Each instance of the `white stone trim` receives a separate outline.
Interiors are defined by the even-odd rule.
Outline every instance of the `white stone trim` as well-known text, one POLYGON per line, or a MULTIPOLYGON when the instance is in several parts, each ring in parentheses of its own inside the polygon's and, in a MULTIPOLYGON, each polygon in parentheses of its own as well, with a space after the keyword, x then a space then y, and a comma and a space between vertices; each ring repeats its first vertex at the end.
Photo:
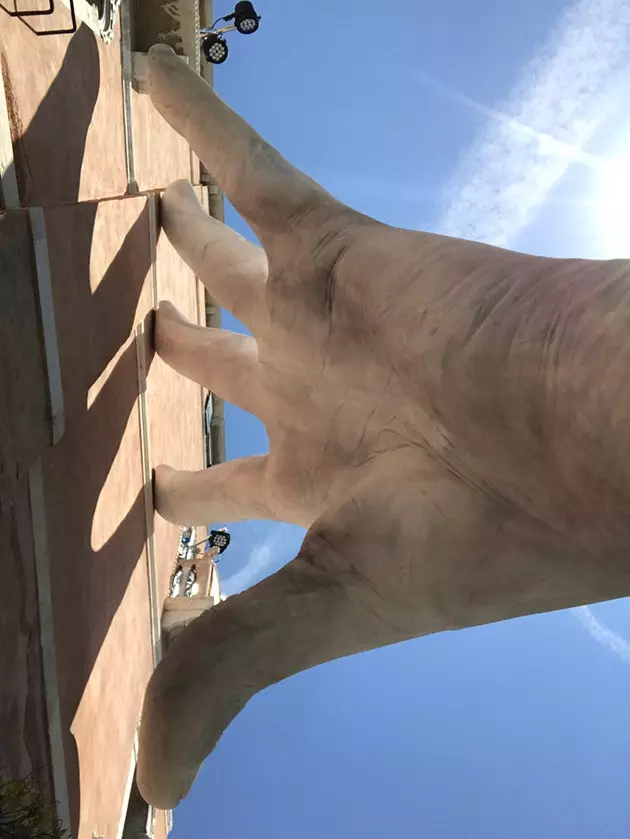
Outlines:
MULTIPOLYGON (((158 591, 153 519, 154 515, 152 477, 152 460, 150 447, 147 390, 146 338, 143 323, 136 326, 136 344, 138 371, 139 409, 141 452, 145 507, 147 572, 149 588, 149 602, 153 658, 154 667, 162 658, 161 630, 161 607, 158 591)), ((156 194, 149 194, 147 198, 151 264, 151 304, 154 311, 157 305, 159 293, 157 271, 157 215, 156 194)))
POLYGON ((139 324, 136 329, 136 341, 138 368, 139 398, 138 402, 139 410, 142 469, 145 505, 147 570, 149 591, 149 603, 153 660, 155 667, 162 657, 161 630, 161 612, 158 594, 153 520, 154 514, 152 491, 152 471, 149 435, 148 412, 146 392, 147 371, 145 349, 145 337, 143 325, 139 324))
POLYGON ((35 559, 40 629, 40 639, 43 667, 43 678, 47 712, 48 734, 51 756, 54 795, 58 817, 66 829, 71 830, 70 813, 60 701, 54 629, 49 549, 47 529, 42 462, 39 458, 29 471, 28 480, 31 514, 33 545, 35 559))
POLYGON ((158 223, 157 218, 157 204, 158 196, 155 192, 148 195, 148 213, 150 229, 149 232, 150 242, 151 264, 152 302, 152 307, 155 311, 159 302, 159 295, 157 265, 157 227, 158 223))
POLYGON ((135 157, 133 135, 132 98, 133 69, 131 43, 131 26, 129 4, 128 0, 123 0, 120 9, 120 38, 122 78, 123 119, 124 138, 127 180, 127 193, 135 194, 139 192, 135 168, 135 157))

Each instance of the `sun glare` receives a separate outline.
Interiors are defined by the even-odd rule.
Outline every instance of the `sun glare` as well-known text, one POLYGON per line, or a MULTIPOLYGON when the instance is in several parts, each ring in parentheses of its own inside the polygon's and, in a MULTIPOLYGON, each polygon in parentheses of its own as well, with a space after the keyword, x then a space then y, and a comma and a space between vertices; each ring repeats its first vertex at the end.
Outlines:
POLYGON ((594 204, 595 221, 598 249, 602 258, 630 257, 630 150, 625 152, 609 159, 603 164, 598 179, 594 204))

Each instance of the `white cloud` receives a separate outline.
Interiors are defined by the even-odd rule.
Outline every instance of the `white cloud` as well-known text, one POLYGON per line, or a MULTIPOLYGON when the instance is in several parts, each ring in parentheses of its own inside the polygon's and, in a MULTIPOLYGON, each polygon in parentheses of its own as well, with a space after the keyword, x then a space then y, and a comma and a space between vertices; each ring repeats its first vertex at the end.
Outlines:
POLYGON ((624 638, 601 624, 588 606, 583 606, 572 610, 580 623, 593 639, 607 648, 625 662, 630 664, 630 643, 624 638))
POLYGON ((589 157, 580 151, 594 135, 606 115, 607 98, 630 56, 630 6, 626 0, 579 0, 563 14, 546 45, 529 64, 504 104, 498 109, 489 109, 430 80, 434 84, 490 118, 487 127, 462 160, 446 192, 448 205, 437 229, 443 233, 504 246, 533 219, 537 209, 574 160, 589 164, 589 157))
POLYGON ((244 566, 232 576, 226 578, 225 583, 232 594, 245 590, 264 576, 276 562, 276 540, 272 535, 253 547, 244 566))
POLYGON ((305 530, 298 526, 276 521, 252 520, 235 524, 231 530, 232 539, 229 550, 221 557, 219 568, 222 589, 228 596, 236 594, 247 589, 276 572, 296 556, 304 538, 305 530))

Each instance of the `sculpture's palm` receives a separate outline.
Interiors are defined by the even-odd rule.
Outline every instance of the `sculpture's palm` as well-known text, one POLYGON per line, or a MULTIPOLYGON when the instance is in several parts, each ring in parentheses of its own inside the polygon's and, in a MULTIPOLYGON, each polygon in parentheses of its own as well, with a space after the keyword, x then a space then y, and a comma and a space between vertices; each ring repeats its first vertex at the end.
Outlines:
POLYGON ((263 419, 270 437, 270 453, 187 474, 162 466, 156 472, 157 512, 175 522, 191 524, 259 517, 291 521, 309 529, 299 557, 271 578, 203 615, 176 640, 150 682, 145 704, 138 775, 143 794, 155 805, 171 807, 187 792, 199 766, 228 723, 253 693, 295 672, 330 659, 418 635, 617 596, 630 592, 625 510, 629 504, 627 470, 617 455, 627 440, 628 397, 616 394, 616 379, 627 358, 612 366, 607 359, 624 344, 627 317, 611 318, 612 302, 620 312, 626 285, 627 268, 617 265, 602 279, 602 264, 542 259, 439 236, 389 228, 342 205, 283 160, 165 46, 150 51, 151 94, 157 109, 186 137, 259 236, 263 251, 204 214, 189 184, 177 182, 163 195, 162 220, 166 233, 215 298, 248 326, 254 338, 191 325, 168 303, 161 304, 156 321, 156 350, 174 368, 263 419))

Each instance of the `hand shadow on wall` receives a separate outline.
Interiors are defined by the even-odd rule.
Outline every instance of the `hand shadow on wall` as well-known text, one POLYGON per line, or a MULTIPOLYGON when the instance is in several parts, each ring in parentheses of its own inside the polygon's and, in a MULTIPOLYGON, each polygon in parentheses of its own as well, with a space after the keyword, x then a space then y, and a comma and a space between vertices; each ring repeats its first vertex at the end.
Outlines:
MULTIPOLYGON (((63 64, 27 128, 14 138, 15 168, 22 206, 43 206, 46 218, 66 417, 66 432, 57 446, 46 451, 43 460, 61 710, 70 801, 72 829, 78 828, 81 796, 77 746, 69 731, 99 652, 146 544, 145 487, 140 485, 132 505, 122 514, 110 539, 97 550, 92 548, 92 526, 98 502, 139 395, 136 342, 132 341, 121 354, 92 404, 88 404, 89 390, 132 334, 139 299, 151 266, 147 205, 134 223, 94 292, 90 284, 90 263, 98 204, 92 201, 77 205, 87 135, 100 89, 99 51, 92 31, 83 25, 69 41, 63 64)), ((144 320, 145 352, 148 369, 153 359, 152 344, 153 312, 144 320)), ((7 95, 10 107, 16 108, 4 62, 7 95)), ((126 469, 130 481, 138 474, 138 462, 126 469)))

